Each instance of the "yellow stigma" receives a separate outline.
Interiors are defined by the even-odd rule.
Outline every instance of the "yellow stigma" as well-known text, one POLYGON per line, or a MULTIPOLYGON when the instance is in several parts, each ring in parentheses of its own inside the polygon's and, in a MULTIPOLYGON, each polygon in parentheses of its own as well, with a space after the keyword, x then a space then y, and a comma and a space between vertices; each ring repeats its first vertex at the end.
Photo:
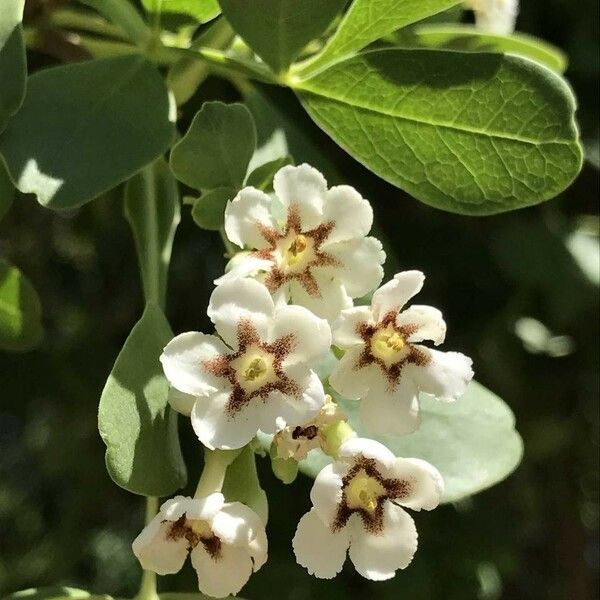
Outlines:
POLYGON ((197 535, 202 538, 207 538, 212 537, 213 533, 211 528, 207 521, 203 520, 195 519, 188 519, 187 523, 193 533, 197 535))
POLYGON ((259 357, 254 359, 253 359, 243 373, 243 376, 246 381, 254 381, 259 378, 265 375, 267 371, 267 366, 265 360, 259 357))
POLYGON ((384 361, 388 366, 400 361, 406 356, 408 349, 408 345, 406 339, 394 329, 393 325, 388 325, 386 328, 380 329, 372 336, 371 343, 371 351, 374 356, 384 361))
POLYGON ((346 501, 349 508, 354 509, 363 509, 369 512, 374 512, 378 505, 380 498, 386 494, 386 490, 378 480, 366 474, 362 469, 356 476, 354 476, 347 486, 346 491, 346 501))
POLYGON ((306 250, 308 245, 308 240, 304 235, 300 234, 295 237, 285 253, 285 261, 288 266, 294 266, 301 260, 302 256, 306 250))

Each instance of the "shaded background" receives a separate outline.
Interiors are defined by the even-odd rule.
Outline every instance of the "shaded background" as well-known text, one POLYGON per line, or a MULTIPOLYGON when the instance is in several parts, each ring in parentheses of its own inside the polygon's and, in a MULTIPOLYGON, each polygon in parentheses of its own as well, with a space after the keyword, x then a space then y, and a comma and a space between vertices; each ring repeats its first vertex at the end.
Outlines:
MULTIPOLYGON (((290 543, 298 519, 308 509, 310 481, 302 476, 291 487, 278 484, 265 460, 259 463, 260 477, 270 497, 270 561, 247 585, 242 595, 252 599, 385 598, 438 599, 595 599, 598 580, 598 211, 598 171, 587 163, 575 184, 558 198, 540 206, 496 217, 473 218, 450 215, 424 206, 372 175, 342 152, 307 119, 290 93, 273 97, 330 162, 329 179, 340 176, 372 201, 381 235, 400 268, 420 268, 429 278, 419 301, 441 307, 449 324, 448 347, 473 356, 478 379, 505 399, 515 413, 525 445, 524 462, 507 481, 467 501, 415 516, 421 544, 412 566, 389 583, 371 584, 347 568, 335 582, 318 582, 295 564, 290 543)), ((113 485, 104 468, 104 448, 96 429, 97 404, 104 381, 123 342, 143 308, 132 237, 122 216, 120 189, 76 212, 58 215, 41 208, 32 197, 19 196, 0 226, 0 254, 21 268, 38 290, 43 302, 46 333, 42 346, 26 355, 0 353, 0 593, 35 586, 63 584, 126 597, 134 595, 140 574, 129 545, 143 524, 143 501, 113 485)), ((544 37, 567 51, 572 62, 567 75, 579 97, 582 134, 591 155, 598 159, 598 2, 585 0, 524 0, 518 29, 544 37)), ((210 328, 204 313, 214 278, 225 266, 219 236, 197 229, 186 208, 175 242, 169 290, 168 315, 175 331, 210 328)), ((205 98, 237 99, 236 92, 220 80, 210 79, 186 107, 180 124, 183 129, 205 98)), ((201 468, 200 450, 183 418, 179 424, 192 482, 201 468)), ((161 589, 193 591, 195 574, 188 565, 180 575, 160 580, 161 589)), ((48 56, 30 55, 31 71, 49 64, 48 56)))

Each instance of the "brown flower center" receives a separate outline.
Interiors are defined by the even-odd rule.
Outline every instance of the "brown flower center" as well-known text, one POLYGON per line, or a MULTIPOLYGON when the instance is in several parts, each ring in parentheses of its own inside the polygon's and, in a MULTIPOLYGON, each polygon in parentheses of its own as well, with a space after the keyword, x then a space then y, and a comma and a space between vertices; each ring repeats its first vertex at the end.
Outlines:
POLYGON ((195 519, 188 519, 185 514, 176 521, 171 524, 167 531, 167 539, 176 541, 184 537, 188 544, 188 548, 193 549, 200 543, 202 544, 209 555, 214 560, 218 560, 221 556, 221 540, 213 532, 208 522, 203 520, 195 519))

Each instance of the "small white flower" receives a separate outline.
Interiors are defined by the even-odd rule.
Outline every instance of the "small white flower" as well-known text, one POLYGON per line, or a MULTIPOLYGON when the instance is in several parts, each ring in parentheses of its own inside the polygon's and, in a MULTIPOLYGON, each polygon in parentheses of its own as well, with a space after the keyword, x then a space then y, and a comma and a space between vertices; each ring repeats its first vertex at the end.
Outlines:
POLYGON ((133 551, 143 568, 161 575, 178 573, 190 552, 192 564, 197 573, 200 592, 212 597, 219 598, 238 593, 248 580, 252 572, 258 571, 267 560, 267 540, 264 527, 259 517, 248 507, 238 502, 225 503, 222 493, 215 493, 200 499, 178 496, 164 503, 159 512, 132 543, 133 551))
POLYGON ((312 509, 301 518, 292 544, 298 562, 318 578, 332 578, 341 570, 349 548, 349 556, 356 569, 362 576, 372 580, 385 580, 394 577, 396 569, 403 569, 409 565, 417 549, 417 533, 413 520, 403 508, 431 510, 438 505, 443 491, 443 481, 439 472, 427 462, 412 458, 397 458, 382 444, 368 439, 354 438, 342 444, 337 461, 323 469, 316 478, 311 493, 312 509))
POLYGON ((430 306, 414 305, 402 311, 405 303, 422 289, 425 275, 418 271, 407 271, 398 274, 374 293, 371 306, 362 306, 344 310, 333 328, 334 344, 347 351, 330 375, 329 381, 335 390, 348 399, 361 400, 360 413, 362 422, 369 430, 379 433, 410 433, 419 426, 419 407, 418 396, 420 391, 433 395, 442 400, 451 401, 462 395, 473 376, 471 359, 460 353, 438 351, 419 344, 422 340, 431 340, 437 346, 445 340, 446 326, 440 311, 430 306))
POLYGON ((326 439, 325 434, 329 426, 348 419, 340 408, 332 399, 330 395, 326 395, 324 405, 316 417, 307 423, 293 427, 286 427, 277 433, 273 439, 278 458, 287 459, 292 458, 297 461, 305 459, 310 451, 317 448, 325 449, 326 439))
POLYGON ((328 323, 300 306, 283 306, 276 308, 269 292, 261 283, 251 279, 236 279, 219 286, 211 296, 208 313, 220 337, 196 332, 184 333, 176 337, 166 346, 160 359, 166 376, 173 389, 169 398, 171 405, 184 414, 190 414, 193 427, 200 441, 209 448, 240 448, 249 442, 259 430, 272 434, 287 425, 294 426, 307 422, 317 414, 323 405, 325 393, 319 378, 310 367, 330 350, 331 332, 328 323))
POLYGON ((373 237, 366 237, 372 227, 373 213, 370 205, 354 188, 345 185, 328 188, 323 175, 305 163, 299 166, 285 166, 277 172, 274 178, 275 195, 285 211, 282 224, 274 216, 274 201, 266 194, 252 187, 245 188, 227 205, 225 213, 225 231, 230 241, 239 246, 253 250, 224 276, 215 282, 219 284, 236 277, 252 276, 262 280, 276 298, 306 307, 316 314, 331 321, 345 308, 352 306, 352 298, 361 297, 378 287, 383 275, 382 264, 385 258, 381 243, 373 237))
POLYGON ((519 9, 519 0, 468 0, 467 5, 475 12, 476 24, 478 28, 485 32, 502 35, 511 35, 514 31, 519 9))

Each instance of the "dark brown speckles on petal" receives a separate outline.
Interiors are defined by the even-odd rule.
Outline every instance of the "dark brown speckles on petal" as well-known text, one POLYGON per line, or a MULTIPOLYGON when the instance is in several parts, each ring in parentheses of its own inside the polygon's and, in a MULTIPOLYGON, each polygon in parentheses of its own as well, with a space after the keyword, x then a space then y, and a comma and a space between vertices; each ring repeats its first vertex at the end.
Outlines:
POLYGON ((384 478, 380 473, 375 460, 360 456, 342 480, 342 497, 335 520, 332 526, 333 531, 338 531, 346 525, 352 514, 357 513, 361 518, 365 529, 370 533, 376 535, 383 531, 383 514, 386 501, 397 501, 406 498, 410 492, 410 482, 404 480, 384 478), (347 504, 346 489, 355 476, 363 470, 367 476, 377 481, 386 492, 377 499, 377 504, 373 512, 362 508, 352 508, 347 504))
POLYGON ((166 538, 172 541, 177 541, 185 537, 189 548, 195 548, 200 542, 213 560, 218 560, 221 556, 221 551, 222 543, 220 539, 213 534, 203 536, 194 531, 187 521, 185 513, 177 521, 173 522, 167 531, 166 538))

